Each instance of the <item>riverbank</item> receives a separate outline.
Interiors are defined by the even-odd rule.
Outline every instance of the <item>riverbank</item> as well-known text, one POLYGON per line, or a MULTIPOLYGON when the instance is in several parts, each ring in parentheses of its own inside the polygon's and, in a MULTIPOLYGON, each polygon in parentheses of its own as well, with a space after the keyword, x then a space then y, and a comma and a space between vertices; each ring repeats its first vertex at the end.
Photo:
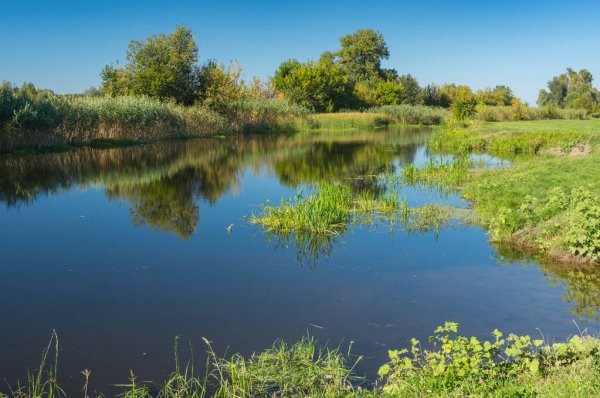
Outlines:
MULTIPOLYGON (((292 345, 279 340, 263 351, 246 357, 239 354, 221 356, 216 353, 208 340, 204 339, 205 355, 205 370, 189 361, 194 350, 176 338, 174 347, 175 367, 164 382, 140 381, 132 369, 127 382, 116 384, 119 396, 136 397, 272 397, 276 396, 305 397, 525 397, 594 397, 600 395, 600 339, 583 334, 575 336, 565 343, 549 343, 526 336, 505 335, 495 329, 486 340, 480 341, 477 337, 460 335, 457 323, 447 322, 435 330, 428 345, 412 339, 409 349, 389 350, 389 362, 380 365, 377 379, 369 381, 355 373, 354 368, 363 359, 352 351, 352 345, 330 349, 317 343, 313 337, 306 337, 292 345)), ((58 337, 54 334, 43 352, 40 367, 28 375, 28 384, 17 384, 7 396, 0 393, 1 398, 52 396, 67 396, 61 388, 58 373, 58 337)), ((81 390, 84 397, 99 396, 100 392, 92 389, 94 372, 85 368, 81 373, 81 390)))
POLYGON ((511 167, 489 170, 471 170, 462 184, 456 184, 465 198, 472 202, 474 210, 479 220, 488 230, 492 241, 506 243, 535 250, 555 261, 570 263, 600 263, 600 181, 597 176, 600 165, 600 120, 593 119, 582 121, 576 120, 538 121, 499 123, 488 123, 467 128, 439 130, 430 140, 430 146, 439 152, 456 154, 485 153, 510 159, 511 167))

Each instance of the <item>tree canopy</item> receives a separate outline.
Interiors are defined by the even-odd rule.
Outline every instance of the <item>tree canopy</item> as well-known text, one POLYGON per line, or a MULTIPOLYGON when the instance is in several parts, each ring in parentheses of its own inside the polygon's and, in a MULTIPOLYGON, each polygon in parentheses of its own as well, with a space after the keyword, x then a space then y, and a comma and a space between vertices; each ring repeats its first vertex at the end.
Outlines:
POLYGON ((384 72, 381 67, 381 60, 389 58, 389 51, 382 34, 371 29, 361 29, 352 34, 348 34, 339 39, 341 47, 336 53, 340 64, 349 74, 351 79, 355 81, 361 81, 384 76, 384 72))
POLYGON ((571 68, 567 68, 567 72, 554 77, 547 83, 548 90, 541 90, 538 97, 538 105, 543 106, 552 105, 561 108, 582 108, 591 111, 596 111, 600 109, 600 92, 592 85, 593 77, 589 70, 583 69, 578 72, 571 68))
POLYGON ((144 41, 136 40, 131 41, 127 53, 127 64, 123 67, 106 66, 101 74, 104 91, 110 95, 121 95, 126 94, 145 95, 162 99, 173 99, 179 103, 190 104, 195 101, 198 84, 197 66, 198 56, 198 49, 191 30, 181 25, 172 34, 155 34, 144 41))

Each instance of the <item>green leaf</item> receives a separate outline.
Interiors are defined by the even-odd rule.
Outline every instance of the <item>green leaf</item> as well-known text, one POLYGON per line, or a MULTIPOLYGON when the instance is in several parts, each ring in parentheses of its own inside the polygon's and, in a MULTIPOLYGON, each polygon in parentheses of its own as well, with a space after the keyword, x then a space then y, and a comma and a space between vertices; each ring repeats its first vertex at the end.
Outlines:
POLYGON ((388 364, 384 364, 386 365, 381 366, 378 371, 378 375, 381 377, 383 377, 389 374, 391 369, 389 365, 388 364))
POLYGON ((529 370, 532 372, 530 373, 537 373, 539 369, 539 360, 536 358, 535 358, 530 362, 529 366, 529 370))

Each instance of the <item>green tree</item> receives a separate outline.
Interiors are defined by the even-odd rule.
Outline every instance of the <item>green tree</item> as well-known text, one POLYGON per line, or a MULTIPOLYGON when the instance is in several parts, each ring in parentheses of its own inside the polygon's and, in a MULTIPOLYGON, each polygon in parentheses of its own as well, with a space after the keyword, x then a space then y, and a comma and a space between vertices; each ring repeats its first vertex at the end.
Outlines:
POLYGON ((130 42, 127 53, 127 64, 123 67, 106 66, 101 73, 103 88, 108 95, 145 95, 162 99, 173 99, 179 103, 186 104, 192 104, 195 100, 198 87, 197 75, 198 49, 190 29, 179 25, 172 34, 155 34, 144 41, 136 40, 130 42))
POLYGON ((289 60, 282 63, 273 77, 273 83, 276 90, 283 94, 286 99, 293 103, 302 105, 319 112, 325 111, 330 112, 354 106, 354 88, 346 71, 330 57, 324 56, 317 62, 300 63, 296 60, 289 60))
POLYGON ((600 109, 600 92, 592 85, 593 77, 589 70, 583 69, 577 72, 571 68, 567 68, 567 72, 552 78, 547 85, 548 90, 541 90, 538 97, 538 105, 543 106, 554 106, 562 108, 581 108, 593 111, 600 109))
POLYGON ((512 91, 509 87, 505 86, 497 86, 492 89, 488 87, 482 90, 478 90, 476 94, 478 104, 481 104, 491 106, 510 106, 514 97, 512 91))
POLYGON ((380 77, 385 73, 381 68, 381 60, 389 58, 389 51, 386 43, 381 33, 375 31, 370 29, 365 29, 343 36, 340 40, 341 48, 336 54, 342 67, 347 70, 352 80, 359 81, 380 77))
POLYGON ((246 95, 244 83, 241 79, 241 71, 238 65, 233 61, 228 69, 223 65, 211 60, 201 67, 198 72, 198 101, 204 105, 220 112, 224 112, 230 103, 243 99, 246 95))
POLYGON ((376 106, 391 105, 410 104, 414 105, 421 102, 421 89, 416 80, 410 75, 402 75, 393 80, 386 80, 377 78, 357 83, 356 88, 357 96, 365 106, 376 106))

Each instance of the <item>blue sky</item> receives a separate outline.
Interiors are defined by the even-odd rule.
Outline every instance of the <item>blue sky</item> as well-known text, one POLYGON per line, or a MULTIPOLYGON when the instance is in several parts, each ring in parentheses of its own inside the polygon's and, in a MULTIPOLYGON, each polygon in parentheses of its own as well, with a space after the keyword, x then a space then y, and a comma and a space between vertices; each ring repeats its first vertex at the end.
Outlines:
POLYGON ((158 32, 171 32, 177 24, 185 24, 192 29, 198 41, 201 60, 213 58, 223 62, 238 60, 246 77, 271 75, 282 60, 294 57, 301 60, 317 58, 321 52, 338 48, 338 37, 361 28, 373 28, 383 33, 392 55, 383 65, 415 76, 421 84, 454 82, 480 88, 502 84, 510 85, 518 96, 534 104, 538 92, 552 76, 562 72, 566 67, 587 68, 600 79, 600 1, 555 1, 551 0, 491 1, 283 1, 159 1, 107 0, 51 1, 3 0, 0 9, 0 79, 19 84, 26 80, 62 93, 78 92, 100 83, 99 72, 105 64, 124 59, 127 45, 131 39, 141 39, 158 32))

